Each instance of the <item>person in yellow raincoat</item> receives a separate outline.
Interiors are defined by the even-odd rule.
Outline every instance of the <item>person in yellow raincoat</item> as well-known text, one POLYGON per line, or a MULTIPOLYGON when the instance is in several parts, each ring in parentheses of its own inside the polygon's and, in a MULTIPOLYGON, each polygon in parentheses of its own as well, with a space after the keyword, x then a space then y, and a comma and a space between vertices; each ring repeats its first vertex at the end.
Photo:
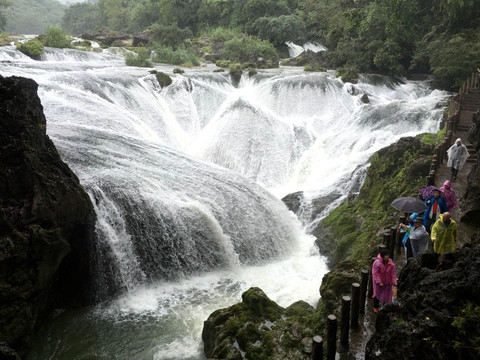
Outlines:
POLYGON ((451 219, 451 216, 449 212, 444 212, 446 213, 441 214, 439 219, 435 223, 432 228, 431 239, 434 244, 434 252, 442 255, 446 252, 450 252, 455 250, 455 245, 457 238, 457 225, 455 221, 451 219))

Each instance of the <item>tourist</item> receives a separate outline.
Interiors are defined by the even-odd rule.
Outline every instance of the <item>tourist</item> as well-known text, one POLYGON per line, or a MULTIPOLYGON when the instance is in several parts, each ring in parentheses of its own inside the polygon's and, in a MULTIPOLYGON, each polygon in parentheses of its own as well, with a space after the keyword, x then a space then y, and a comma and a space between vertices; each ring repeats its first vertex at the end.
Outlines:
POLYGON ((461 138, 458 138, 456 141, 447 151, 448 158, 447 167, 451 167, 452 179, 456 180, 458 172, 462 168, 466 161, 469 156, 470 156, 467 149, 465 145, 462 144, 461 138))
POLYGON ((450 252, 455 250, 455 245, 457 238, 457 226, 456 222, 452 219, 449 212, 446 212, 441 215, 439 220, 437 220, 432 228, 431 239, 434 244, 434 252, 442 255, 446 252, 450 252))
POLYGON ((423 224, 428 232, 430 233, 432 224, 433 224, 439 219, 439 215, 449 210, 446 204, 445 199, 441 197, 441 192, 439 188, 435 188, 432 195, 425 200, 425 205, 427 206, 427 210, 425 211, 423 224))
POLYGON ((380 303, 387 303, 392 302, 393 291, 393 287, 397 285, 397 282, 395 265, 389 257, 389 251, 386 249, 381 249, 377 257, 372 266, 373 299, 374 311, 378 312, 380 303))
POLYGON ((410 230, 409 236, 413 257, 416 257, 418 254, 427 250, 430 238, 430 236, 423 225, 423 219, 418 216, 415 220, 413 229, 410 230))
POLYGON ((445 199, 448 208, 451 215, 454 209, 459 207, 457 200, 455 191, 452 189, 450 180, 446 180, 443 185, 440 189, 442 192, 441 196, 445 199))
POLYGON ((410 258, 414 256, 413 253, 409 236, 414 227, 414 222, 418 217, 418 213, 414 213, 409 216, 408 221, 408 225, 401 223, 400 222, 400 227, 404 229, 405 230, 405 234, 402 240, 402 245, 404 246, 406 259, 408 260, 410 258))

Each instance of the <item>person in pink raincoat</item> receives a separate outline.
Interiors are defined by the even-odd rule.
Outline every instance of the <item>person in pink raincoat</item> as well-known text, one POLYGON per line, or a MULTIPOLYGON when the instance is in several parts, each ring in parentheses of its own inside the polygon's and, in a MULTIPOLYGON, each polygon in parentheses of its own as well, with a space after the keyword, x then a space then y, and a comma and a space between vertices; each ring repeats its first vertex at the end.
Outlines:
POLYGON ((389 251, 386 249, 381 249, 377 257, 372 266, 373 299, 374 311, 378 313, 379 304, 392 302, 393 291, 393 287, 397 285, 397 281, 395 264, 393 262, 389 257, 389 251))
POLYGON ((446 180, 443 185, 440 189, 442 192, 441 196, 445 199, 448 208, 450 213, 451 213, 454 208, 458 208, 459 206, 456 196, 455 192, 451 187, 451 182, 450 180, 446 180))

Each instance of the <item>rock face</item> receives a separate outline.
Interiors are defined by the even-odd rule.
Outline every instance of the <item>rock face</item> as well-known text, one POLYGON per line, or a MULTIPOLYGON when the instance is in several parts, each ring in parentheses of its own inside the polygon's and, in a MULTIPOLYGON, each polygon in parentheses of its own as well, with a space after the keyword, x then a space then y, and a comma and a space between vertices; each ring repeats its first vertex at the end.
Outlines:
POLYGON ((469 141, 472 143, 476 150, 477 156, 476 162, 473 166, 467 180, 467 189, 462 206, 463 217, 460 220, 478 226, 480 217, 480 158, 478 155, 480 152, 480 112, 476 112, 473 117, 474 126, 470 130, 468 136, 469 141))
POLYGON ((5 78, 0 75, 0 342, 5 342, 20 353, 25 352, 32 332, 53 305, 61 306, 72 299, 81 299, 87 283, 89 269, 88 240, 94 224, 94 211, 88 196, 82 189, 76 176, 60 158, 52 142, 46 134, 46 121, 37 91, 37 85, 33 80, 15 77, 5 78))
POLYGON ((400 274, 398 292, 399 304, 388 304, 377 316, 375 333, 367 344, 365 360, 383 359, 478 359, 480 339, 480 262, 480 244, 470 243, 463 248, 452 253, 447 253, 439 264, 437 255, 433 253, 425 253, 418 258, 410 260, 400 274))
POLYGON ((225 309, 218 310, 211 314, 204 324, 202 335, 204 343, 204 350, 208 359, 304 359, 311 350, 313 332, 304 325, 303 317, 313 314, 314 310, 309 304, 302 301, 296 302, 287 308, 283 308, 268 298, 260 288, 251 288, 242 294, 242 302, 225 309))

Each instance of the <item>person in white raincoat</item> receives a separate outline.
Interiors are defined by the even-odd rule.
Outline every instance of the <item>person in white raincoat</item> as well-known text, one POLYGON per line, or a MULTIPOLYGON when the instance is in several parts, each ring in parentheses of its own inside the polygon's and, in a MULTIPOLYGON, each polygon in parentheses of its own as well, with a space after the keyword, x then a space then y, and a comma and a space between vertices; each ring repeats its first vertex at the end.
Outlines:
POLYGON ((466 147, 462 142, 459 137, 454 144, 447 150, 448 160, 447 167, 451 167, 452 179, 455 181, 459 170, 463 167, 468 157, 470 156, 466 147))

